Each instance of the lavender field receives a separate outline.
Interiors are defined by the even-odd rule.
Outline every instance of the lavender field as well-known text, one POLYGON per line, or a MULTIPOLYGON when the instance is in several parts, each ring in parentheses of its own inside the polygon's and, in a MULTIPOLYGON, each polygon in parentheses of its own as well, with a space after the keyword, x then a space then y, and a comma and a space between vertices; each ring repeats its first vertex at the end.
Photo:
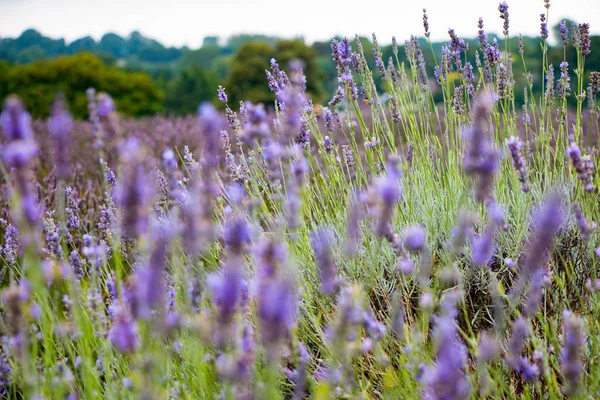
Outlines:
MULTIPOLYGON (((593 51, 588 24, 561 25, 560 37, 566 59, 559 65, 548 65, 548 2, 540 4, 541 71, 528 71, 522 44, 512 49, 508 38, 516 35, 506 2, 498 6, 505 39, 490 39, 480 18, 477 49, 450 30, 448 42, 436 56, 435 75, 427 75, 424 53, 433 51, 413 36, 404 43, 408 63, 399 63, 396 38, 393 57, 384 61, 375 36, 373 53, 365 54, 359 39, 333 40, 330 52, 338 74, 339 89, 324 107, 311 102, 301 61, 284 68, 273 58, 263 79, 277 99, 274 104, 230 103, 227 88, 215 87, 221 104, 200 103, 196 116, 131 119, 121 115, 109 93, 87 90, 89 120, 74 121, 64 97, 58 94, 48 120, 34 120, 18 96, 6 97, 0 117, 0 299, 0 393, 7 399, 480 399, 593 399, 600 395, 600 239, 594 222, 600 219, 597 163, 600 116, 600 72, 586 70, 586 57, 593 51), (525 80, 523 107, 515 103, 516 80, 525 80), (576 66, 566 62, 567 48, 577 52, 576 66), (386 92, 377 89, 373 77, 383 77, 386 92), (442 92, 443 103, 435 103, 433 94, 442 92), (368 70, 369 57, 374 57, 376 70, 368 70)), ((422 35, 429 39, 429 23, 424 9, 422 35)))

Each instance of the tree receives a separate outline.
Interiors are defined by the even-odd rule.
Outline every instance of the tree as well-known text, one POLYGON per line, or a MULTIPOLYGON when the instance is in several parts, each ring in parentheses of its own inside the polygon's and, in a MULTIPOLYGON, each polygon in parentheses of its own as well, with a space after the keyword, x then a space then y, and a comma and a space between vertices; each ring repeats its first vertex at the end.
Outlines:
POLYGON ((87 36, 76 40, 71 43, 68 47, 70 53, 73 54, 81 52, 93 52, 97 50, 97 43, 91 36, 87 36))
POLYGON ((196 66, 206 69, 211 68, 214 61, 216 59, 221 55, 221 48, 217 46, 203 46, 202 48, 195 50, 187 50, 183 52, 180 59, 178 63, 180 68, 186 68, 196 66))
POLYGON ((212 71, 206 70, 199 67, 190 67, 181 71, 176 78, 167 85, 166 93, 165 106, 168 110, 176 114, 186 114, 195 112, 198 106, 201 102, 214 100, 216 97, 216 89, 218 85, 218 79, 212 71))
POLYGON ((124 58, 127 54, 127 40, 118 35, 113 33, 106 33, 101 39, 98 45, 98 50, 111 54, 116 58, 124 58))
MULTIPOLYGON (((92 86, 98 91, 105 91, 112 96, 120 113, 132 116, 152 115, 162 110, 163 96, 147 73, 137 72, 126 72, 114 67, 108 67, 95 56, 84 52, 73 56, 64 56, 48 61, 41 61, 25 65, 16 65, 10 68, 8 72, 9 77, 6 91, 0 92, 4 96, 10 93, 18 94, 27 105, 28 109, 34 117, 47 117, 52 103, 58 91, 64 93, 74 116, 78 118, 86 118, 88 114, 86 90, 92 86)), ((0 67, 0 73, 5 67, 0 67)))
POLYGON ((218 42, 219 38, 216 36, 207 36, 203 39, 203 43, 202 47, 218 46, 218 42))
POLYGON ((269 68, 271 59, 275 54, 274 50, 268 43, 259 41, 248 42, 241 46, 234 56, 232 61, 231 70, 226 88, 231 102, 236 105, 241 100, 245 101, 247 100, 256 103, 266 103, 274 101, 274 96, 270 91, 267 82, 265 70, 269 68))

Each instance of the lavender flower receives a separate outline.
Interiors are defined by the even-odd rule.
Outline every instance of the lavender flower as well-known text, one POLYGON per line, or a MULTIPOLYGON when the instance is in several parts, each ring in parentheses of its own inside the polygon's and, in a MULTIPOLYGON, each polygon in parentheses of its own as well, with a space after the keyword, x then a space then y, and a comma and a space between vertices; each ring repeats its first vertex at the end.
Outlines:
POLYGON ((442 56, 441 61, 439 66, 434 66, 434 75, 441 86, 445 86, 447 79, 448 74, 451 72, 452 68, 450 61, 454 54, 449 47, 444 45, 442 48, 442 56))
POLYGON ((404 231, 404 246, 408 251, 417 252, 423 251, 426 247, 426 232, 424 228, 420 225, 417 225, 406 228, 404 231))
POLYGON ((429 38, 430 36, 428 18, 425 7, 424 9, 423 7, 423 24, 425 35, 425 37, 429 38))
POLYGON ((488 45, 487 40, 487 35, 484 30, 483 18, 482 20, 481 16, 478 21, 478 25, 477 25, 479 29, 478 32, 478 38, 480 45, 481 49, 485 50, 488 45))
POLYGON ((569 36, 568 38, 569 33, 568 26, 567 28, 566 21, 562 21, 561 23, 560 21, 560 25, 559 32, 560 30, 561 41, 563 45, 564 46, 568 45, 569 41, 569 36))
POLYGON ((225 89, 220 85, 219 85, 217 90, 218 92, 218 96, 219 100, 223 103, 227 103, 228 100, 227 95, 225 92, 225 89))
POLYGON ((584 321, 566 310, 563 314, 565 319, 564 326, 564 346, 561 352, 561 370, 566 382, 566 394, 571 396, 577 393, 580 387, 580 383, 583 368, 582 363, 584 355, 584 347, 586 339, 584 331, 584 321))
POLYGON ((563 222, 563 213, 559 197, 553 194, 539 210, 537 215, 533 222, 533 232, 530 239, 530 246, 525 258, 519 279, 514 290, 515 295, 519 295, 524 285, 529 282, 531 287, 530 288, 525 309, 527 315, 532 315, 536 312, 541 300, 541 288, 543 276, 545 275, 543 267, 547 261, 553 244, 553 240, 563 222))
POLYGON ((262 341, 269 351, 267 354, 270 359, 275 359, 278 355, 277 346, 284 340, 289 338, 290 334, 290 330, 293 326, 295 320, 296 306, 296 298, 292 284, 286 279, 278 280, 272 279, 268 279, 259 283, 259 288, 257 300, 257 311, 262 341))
POLYGON ((329 103, 329 107, 333 108, 342 101, 345 94, 345 88, 347 88, 355 100, 356 96, 356 88, 350 68, 352 61, 352 50, 347 38, 345 38, 341 41, 333 40, 331 44, 333 60, 335 61, 338 74, 338 80, 341 84, 338 88, 334 97, 329 103))
POLYGON ((522 56, 524 53, 524 47, 523 38, 521 34, 519 35, 518 44, 519 52, 522 56))
POLYGON ((320 229, 311 233, 310 241, 317 260, 317 264, 319 268, 319 273, 321 281, 321 291, 326 295, 332 294, 337 288, 340 282, 337 273, 337 269, 334 261, 331 247, 333 242, 333 231, 326 229, 320 229))
POLYGON ((6 139, 10 142, 33 139, 33 132, 31 126, 31 118, 25 109, 21 101, 18 97, 10 97, 5 101, 3 113, 0 116, 0 122, 3 128, 6 139))
POLYGON ((103 135, 104 136, 98 113, 97 107, 96 92, 94 88, 90 88, 86 91, 88 102, 89 120, 92 125, 92 136, 94 139, 94 146, 96 149, 100 149, 104 147, 103 135))
POLYGON ((465 82, 467 86, 466 88, 469 96, 474 96, 475 94, 475 77, 473 73, 473 67, 471 63, 470 62, 466 62, 463 70, 465 82))
POLYGON ((590 72, 589 80, 588 93, 589 91, 591 97, 593 97, 600 93, 600 72, 595 71, 591 71, 593 72, 590 72))
POLYGON ((9 143, 2 148, 2 155, 4 160, 8 166, 16 170, 16 186, 21 198, 21 208, 27 222, 31 226, 35 226, 39 220, 40 214, 36 200, 30 186, 30 180, 28 166, 38 152, 38 146, 33 137, 33 132, 31 126, 31 118, 25 109, 20 99, 16 97, 10 96, 5 102, 3 111, 0 115, 0 124, 9 143))
POLYGON ((475 101, 473 113, 473 125, 465 134, 467 141, 467 148, 463 163, 463 168, 467 174, 475 178, 476 182, 476 200, 482 202, 491 197, 493 188, 492 184, 495 173, 498 167, 499 157, 499 153, 493 146, 490 136, 486 131, 488 114, 492 111, 493 98, 490 93, 484 93, 475 101))
POLYGON ((81 258, 77 250, 74 250, 70 253, 69 258, 69 263, 71 267, 73 270, 74 274, 77 279, 81 279, 84 277, 85 271, 85 260, 81 258))
POLYGON ((578 25, 578 32, 577 36, 578 40, 576 44, 579 46, 576 46, 582 55, 589 55, 591 52, 590 28, 589 23, 583 23, 578 25))
POLYGON ((540 22, 541 20, 540 29, 540 33, 541 37, 543 40, 547 40, 549 36, 549 33, 546 21, 546 14, 540 14, 540 22))
POLYGON ((167 223, 158 226, 155 233, 154 244, 149 260, 136 271, 137 277, 135 298, 138 305, 137 315, 133 316, 145 319, 150 319, 155 311, 160 313, 164 312, 165 298, 164 267, 167 260, 168 250, 171 239, 174 232, 172 227, 167 223))
POLYGON ((557 87, 558 97, 561 99, 565 99, 570 93, 570 78, 568 70, 569 64, 565 61, 560 63, 560 67, 561 73, 560 78, 557 82, 557 87))
POLYGON ((463 86, 459 86, 455 88, 455 91, 454 96, 452 101, 453 109, 454 113, 458 116, 462 115, 464 113, 463 98, 463 93, 464 91, 463 86))
POLYGON ((147 205, 151 192, 148 182, 149 182, 143 162, 145 154, 139 142, 136 138, 130 138, 121 146, 121 161, 123 164, 123 174, 118 191, 117 198, 122 210, 122 231, 124 236, 133 239, 138 238, 141 234, 145 233, 148 223, 148 209, 147 205))
POLYGON ((240 260, 233 259, 226 262, 221 273, 209 275, 207 279, 207 286, 211 295, 211 299, 215 309, 215 313, 220 327, 227 328, 231 324, 242 299, 242 275, 241 266, 238 264, 240 260))
POLYGON ((419 44, 417 37, 411 35, 410 40, 405 42, 405 47, 408 57, 411 62, 416 62, 417 68, 417 80, 420 86, 422 91, 426 91, 428 87, 428 79, 426 69, 426 62, 422 51, 419 44))
POLYGON ((497 77, 498 99, 509 99, 509 92, 508 73, 507 69, 504 63, 499 63, 497 70, 497 77))
POLYGON ((332 139, 327 135, 323 138, 322 144, 324 148, 324 151, 329 154, 333 152, 334 147, 334 143, 332 139))
POLYGON ((339 104, 343 99, 345 95, 345 92, 343 87, 339 85, 334 96, 330 101, 328 104, 329 108, 333 108, 339 104))
POLYGON ((596 225, 594 222, 589 223, 586 219, 578 203, 574 201, 573 205, 573 209, 574 215, 578 225, 581 236, 584 241, 589 241, 591 236, 591 232, 595 229, 596 225))
POLYGON ((56 175, 58 179, 66 179, 69 173, 69 159, 68 146, 70 141, 71 131, 73 123, 72 118, 68 111, 67 111, 61 98, 54 103, 52 115, 48 123, 48 130, 54 141, 54 151, 56 170, 56 175))
POLYGON ((488 265, 494 253, 495 248, 494 235, 495 237, 496 228, 494 224, 490 224, 482 234, 481 236, 476 236, 471 239, 472 247, 473 252, 472 255, 473 264, 477 266, 483 266, 488 265))
POLYGON ((396 203, 400 200, 402 195, 401 174, 395 158, 391 158, 388 162, 387 167, 386 174, 378 178, 374 185, 375 190, 381 204, 381 211, 379 216, 379 220, 377 224, 376 233, 380 236, 385 237, 391 233, 390 223, 396 203))
POLYGON ((465 52, 469 49, 469 45, 463 39, 458 37, 453 29, 449 29, 448 32, 451 40, 450 44, 450 48, 453 54, 453 56, 457 63, 457 66, 460 61, 460 53, 465 52))
POLYGON ((65 212, 66 218, 66 224, 69 231, 74 232, 80 228, 82 224, 78 214, 79 212, 79 201, 75 198, 76 194, 72 186, 70 186, 65 188, 66 202, 65 212))
POLYGON ((349 170, 353 170, 355 165, 354 154, 353 150, 348 146, 350 145, 343 145, 342 148, 342 152, 344 159, 344 161, 349 170))
POLYGON ((219 157, 219 142, 220 132, 223 123, 221 115, 220 115, 212 104, 204 102, 199 106, 198 113, 204 140, 203 153, 203 161, 206 168, 210 170, 218 165, 219 157))
POLYGON ((125 308, 121 306, 117 310, 114 316, 112 326, 108 334, 108 338, 118 351, 122 353, 130 353, 135 351, 138 347, 139 343, 137 331, 137 324, 130 314, 125 308))
POLYGON ((223 232, 222 234, 224 242, 231 253, 237 255, 241 255, 246 245, 250 243, 251 239, 251 234, 252 232, 250 226, 239 216, 235 216, 227 221, 223 228, 223 232))
POLYGON ((483 50, 484 68, 484 79, 486 83, 492 82, 493 80, 492 72, 497 66, 500 61, 501 57, 501 53, 496 38, 494 38, 491 44, 486 44, 486 46, 483 50))
POLYGON ((550 106, 554 100, 555 90, 554 83, 554 68, 552 64, 550 64, 547 71, 546 76, 546 87, 545 98, 546 106, 550 106))
POLYGON ((269 83, 269 87, 276 96, 283 92, 285 88, 289 85, 290 81, 286 73, 280 69, 279 65, 273 57, 270 62, 271 71, 266 70, 267 78, 269 83))
POLYGON ((116 109, 114 102, 111 97, 106 93, 102 92, 97 95, 97 112, 100 117, 107 117, 114 113, 116 109))
POLYGON ((567 155, 571 159, 573 167, 577 173, 579 179, 585 186, 585 190, 590 192, 594 190, 593 180, 594 178, 595 167, 590 155, 583 156, 581 151, 579 147, 576 143, 572 142, 569 146, 567 150, 567 155))
MULTIPOLYGON (((435 365, 426 369, 423 379, 424 383, 423 398, 440 399, 467 399, 471 393, 471 389, 466 374, 466 351, 457 334, 457 327, 455 322, 456 312, 452 304, 444 304, 444 315, 435 318, 434 336, 436 343, 436 361, 435 365)), ((447 303, 451 301, 446 300, 447 303)))
POLYGON ((4 259, 10 268, 15 268, 17 264, 19 252, 19 243, 18 232, 17 228, 13 225, 8 225, 5 230, 4 237, 4 245, 1 249, 2 254, 4 255, 4 259))
POLYGON ((0 349, 0 396, 7 397, 9 388, 10 388, 12 381, 12 368, 6 355, 4 350, 0 349))
POLYGON ((382 55, 377 39, 375 33, 372 34, 373 44, 373 51, 375 62, 376 67, 378 68, 384 79, 388 78, 387 77, 384 64, 383 62, 382 55))
POLYGON ((490 361, 500 353, 500 346, 497 339, 487 332, 483 332, 480 337, 479 344, 479 352, 477 356, 477 364, 481 365, 490 361))
POLYGON ((540 373, 539 369, 536 365, 529 362, 526 357, 522 357, 523 346, 525 346, 527 338, 530 333, 529 327, 525 319, 520 317, 514 321, 512 328, 512 334, 509 340, 507 352, 506 361, 516 372, 520 373, 523 379, 530 381, 536 380, 540 373))
POLYGON ((509 151, 513 166, 516 170, 518 179, 521 184, 521 188, 525 193, 529 191, 528 178, 528 173, 525 158, 522 153, 523 142, 519 138, 515 136, 510 136, 506 141, 506 145, 509 151))
POLYGON ((503 34, 508 37, 509 31, 509 21, 508 4, 505 2, 503 2, 499 4, 498 10, 500 13, 500 17, 503 21, 504 19, 503 28, 503 34))
POLYGON ((46 243, 46 252, 60 260, 62 258, 63 252, 61 244, 61 240, 60 229, 56 224, 54 220, 52 212, 48 212, 44 220, 43 227, 45 235, 46 243))

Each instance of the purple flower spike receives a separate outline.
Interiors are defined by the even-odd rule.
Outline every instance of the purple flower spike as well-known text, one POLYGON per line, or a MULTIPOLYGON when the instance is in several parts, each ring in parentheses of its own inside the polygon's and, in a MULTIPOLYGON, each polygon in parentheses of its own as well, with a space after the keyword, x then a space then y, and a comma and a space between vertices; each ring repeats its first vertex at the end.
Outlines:
POLYGON ((561 41, 564 46, 568 45, 569 41, 569 32, 568 28, 566 24, 566 21, 562 21, 560 24, 560 31, 561 41))
POLYGON ((117 310, 115 314, 112 326, 108 334, 108 338, 118 351, 122 353, 130 353, 135 351, 139 344, 137 330, 137 324, 130 314, 125 308, 121 306, 117 310))
POLYGON ((584 322, 581 318, 576 316, 569 312, 565 312, 564 332, 564 346, 561 352, 561 370, 566 382, 566 393, 571 396, 577 393, 580 387, 580 382, 583 369, 582 363, 584 355, 584 348, 586 339, 584 331, 584 322))
POLYGON ((576 221, 578 225, 581 236, 584 241, 589 241, 591 236, 592 231, 595 229, 596 225, 594 222, 588 222, 583 214, 582 210, 576 201, 573 205, 573 211, 576 221))
POLYGON ((503 2, 499 4, 498 10, 500 13, 500 18, 504 21, 503 26, 503 33, 506 37, 509 33, 509 21, 508 4, 505 2, 503 2))
POLYGON ((579 147, 576 143, 572 142, 567 149, 567 154, 571 160, 573 167, 578 175, 579 179, 584 186, 586 191, 593 191, 595 186, 593 184, 595 169, 594 163, 590 155, 583 155, 579 147))
POLYGON ((578 32, 577 36, 578 40, 576 46, 583 55, 589 55, 591 52, 590 28, 589 23, 578 24, 578 32))
POLYGON ((540 29, 540 34, 542 39, 544 40, 548 39, 549 35, 549 33, 546 21, 546 14, 540 14, 540 22, 541 20, 540 29))
POLYGON ((521 188, 523 192, 529 192, 528 177, 528 173, 525 158, 522 152, 523 142, 519 138, 515 136, 510 136, 506 141, 506 145, 509 151, 513 166, 516 170, 518 179, 521 184, 521 188))
POLYGON ((333 259, 332 247, 334 236, 331 230, 323 228, 312 232, 310 236, 310 241, 317 260, 317 264, 319 268, 319 273, 321 281, 321 289, 324 295, 332 294, 338 288, 339 282, 336 266, 333 259))
POLYGON ((218 92, 218 96, 219 100, 223 103, 227 103, 228 100, 227 95, 225 92, 225 89, 220 85, 219 85, 217 90, 218 92))
MULTIPOLYGON (((455 320, 456 311, 453 305, 449 304, 444 304, 444 314, 435 318, 434 336, 436 341, 436 363, 432 366, 426 368, 423 377, 424 386, 422 398, 463 400, 468 398, 471 392, 471 387, 466 376, 466 367, 467 357, 466 350, 459 338, 457 331, 457 326, 455 320)), ((450 303, 450 299, 446 299, 444 303, 450 303)))
POLYGON ((426 240, 426 232, 424 228, 419 225, 409 227, 404 230, 404 246, 408 251, 417 252, 423 251, 427 245, 426 240))
POLYGON ((54 141, 54 149, 56 168, 56 174, 58 179, 66 179, 69 173, 69 155, 67 150, 70 140, 73 121, 71 116, 65 108, 63 100, 57 100, 53 107, 53 112, 48 124, 48 129, 54 141))
POLYGON ((527 381, 532 381, 537 379, 540 372, 538 367, 534 364, 530 363, 528 359, 522 356, 522 352, 530 333, 530 329, 525 318, 520 317, 514 321, 512 328, 512 333, 508 343, 506 362, 527 381))
POLYGON ((488 123, 488 115, 491 111, 494 100, 492 93, 484 93, 475 101, 473 115, 473 126, 465 132, 465 136, 467 143, 466 153, 463 162, 463 168, 466 174, 474 178, 476 187, 476 200, 483 202, 493 196, 493 180, 499 164, 500 155, 497 149, 493 145, 490 135, 487 131, 488 123))
POLYGON ((100 117, 107 117, 114 113, 116 109, 113 99, 106 93, 99 93, 97 97, 97 112, 100 117))
MULTIPOLYGON (((271 349, 290 336, 290 330, 293 326, 295 320, 296 308, 296 296, 293 287, 289 281, 285 280, 278 280, 270 279, 260 285, 257 301, 258 305, 258 315, 261 332, 261 337, 264 345, 271 349)), ((268 351, 269 357, 276 357, 279 353, 276 351, 268 351)))
POLYGON ((122 209, 122 231, 124 236, 134 239, 145 233, 148 225, 148 203, 152 190, 150 186, 145 167, 143 163, 145 155, 144 149, 136 138, 132 137, 122 144, 121 149, 121 161, 123 165, 123 175, 117 191, 117 196, 118 202, 122 209))
POLYGON ((494 238, 496 230, 495 225, 489 225, 486 229, 481 236, 477 236, 472 239, 472 247, 473 251, 472 256, 473 264, 479 266, 484 266, 488 265, 492 258, 495 250, 495 243, 494 238))

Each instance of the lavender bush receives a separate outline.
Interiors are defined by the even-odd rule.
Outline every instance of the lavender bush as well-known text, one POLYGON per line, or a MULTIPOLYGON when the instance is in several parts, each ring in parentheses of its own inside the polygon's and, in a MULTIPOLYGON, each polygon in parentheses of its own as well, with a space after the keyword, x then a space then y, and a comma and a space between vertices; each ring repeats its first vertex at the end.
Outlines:
MULTIPOLYGON (((1 308, 0 393, 7 398, 175 398, 275 399, 378 398, 426 399, 594 397, 600 392, 598 266, 596 147, 588 142, 598 124, 599 72, 585 73, 585 56, 592 52, 588 23, 571 28, 579 65, 560 64, 560 78, 546 61, 547 17, 550 4, 545 0, 541 26, 544 90, 537 94, 530 78, 523 110, 514 109, 515 74, 531 76, 522 57, 509 49, 509 5, 504 1, 498 6, 506 43, 487 37, 482 18, 478 22, 479 49, 471 49, 451 28, 433 77, 426 76, 422 45, 414 35, 407 43, 408 65, 383 60, 378 44, 374 48, 376 71, 369 71, 360 40, 333 40, 331 53, 339 75, 339 87, 326 108, 315 107, 306 93, 301 63, 292 63, 286 72, 273 59, 264 79, 277 98, 272 108, 250 103, 230 104, 225 87, 215 88, 226 112, 201 104, 197 116, 176 119, 122 120, 109 94, 88 90, 90 121, 74 121, 59 97, 48 121, 32 121, 23 103, 13 96, 5 100, 2 115, 0 225, 1 308), (373 73, 384 76, 387 102, 375 88, 373 73), (433 102, 433 91, 442 91, 445 102, 439 106, 433 102), (578 110, 569 110, 568 99, 574 97, 578 110)), ((569 46, 568 26, 560 29, 562 44, 569 46)), ((423 9, 425 36, 429 42, 430 25, 423 9)))

